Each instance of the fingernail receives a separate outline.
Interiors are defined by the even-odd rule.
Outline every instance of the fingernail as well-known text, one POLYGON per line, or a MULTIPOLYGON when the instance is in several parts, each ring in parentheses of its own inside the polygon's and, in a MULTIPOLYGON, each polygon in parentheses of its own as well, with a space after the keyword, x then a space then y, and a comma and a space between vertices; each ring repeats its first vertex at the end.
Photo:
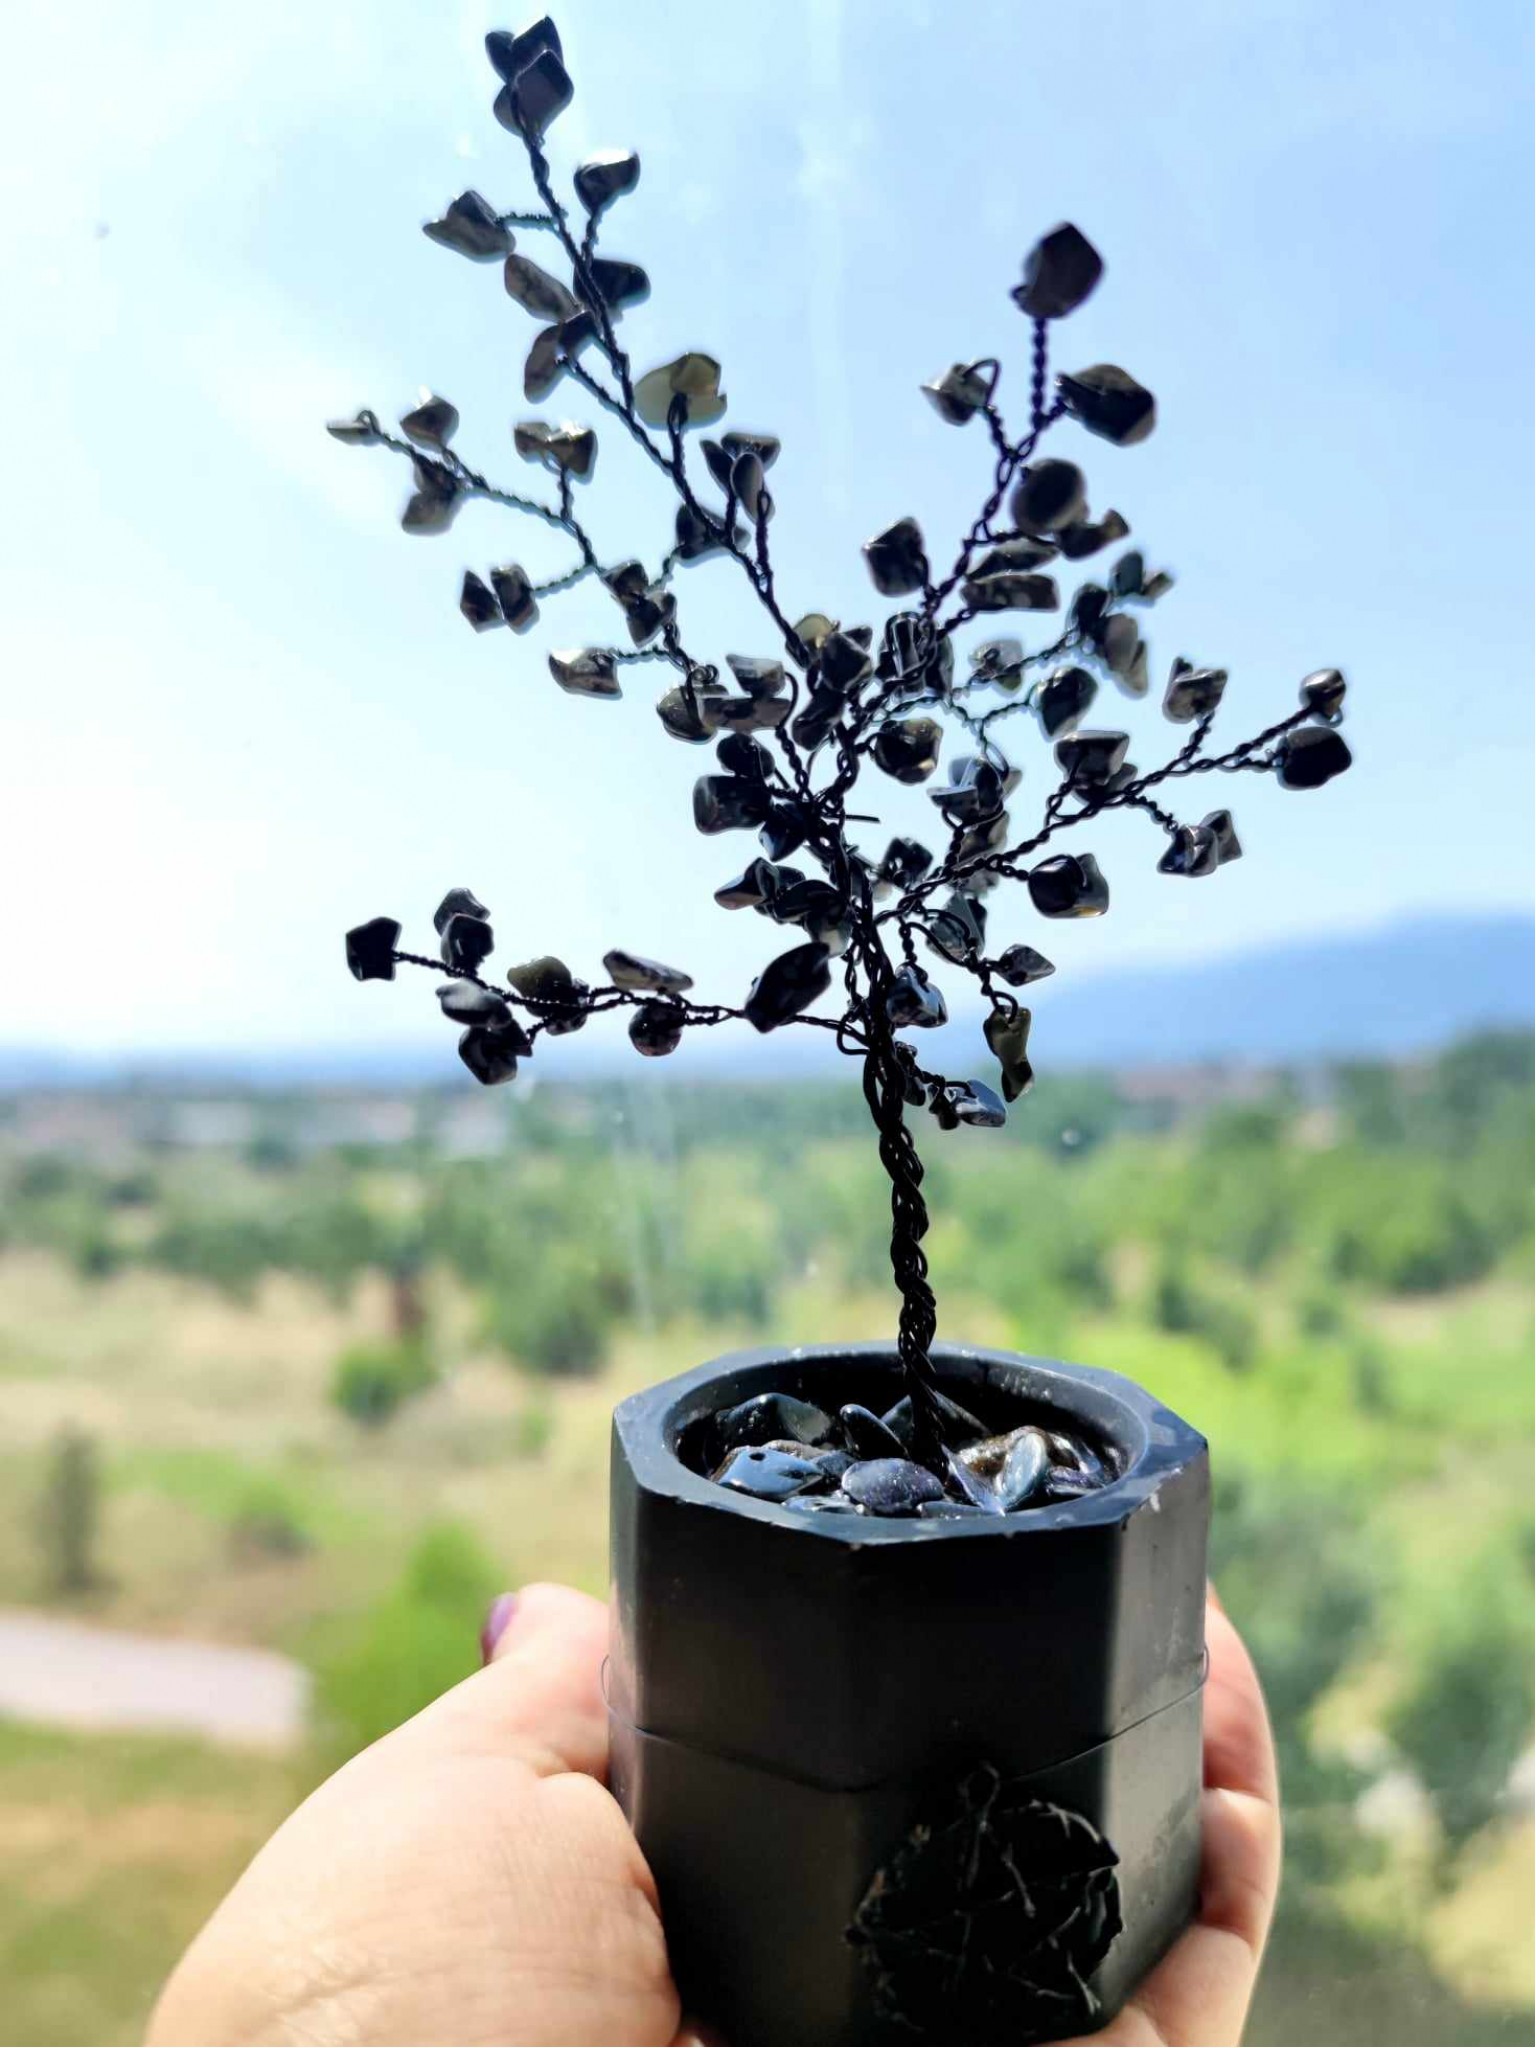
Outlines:
POLYGON ((517 1604, 516 1593, 504 1592, 493 1601, 480 1632, 480 1645, 482 1664, 488 1664, 492 1659, 497 1646, 512 1618, 517 1604))

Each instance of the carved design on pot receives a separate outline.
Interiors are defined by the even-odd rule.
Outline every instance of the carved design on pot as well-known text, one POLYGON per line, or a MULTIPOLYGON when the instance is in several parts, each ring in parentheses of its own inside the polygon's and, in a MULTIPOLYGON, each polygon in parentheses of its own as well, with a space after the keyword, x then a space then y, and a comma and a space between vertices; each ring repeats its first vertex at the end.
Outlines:
POLYGON ((1008 1782, 988 1763, 965 1776, 928 1818, 918 1823, 873 1876, 845 1937, 861 1951, 881 2015, 915 2039, 973 2042, 1059 2039, 1097 2024, 1101 2005, 1088 1982, 1122 1929, 1116 1853, 1084 1816, 1030 1795, 1019 1781, 1008 1782))

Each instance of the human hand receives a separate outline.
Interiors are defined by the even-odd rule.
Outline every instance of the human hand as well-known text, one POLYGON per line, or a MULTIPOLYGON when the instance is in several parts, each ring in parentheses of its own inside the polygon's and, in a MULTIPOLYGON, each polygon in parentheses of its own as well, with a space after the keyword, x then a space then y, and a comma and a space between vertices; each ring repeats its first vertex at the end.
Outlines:
MULTIPOLYGON (((558 1586, 533 1586, 521 1593, 484 1669, 345 1766, 296 1812, 258 1856, 173 1973, 151 2021, 151 2044, 265 2042, 690 2044, 671 1979, 653 1882, 619 1808, 603 1787, 608 1732, 599 1679, 608 1623, 600 1603, 558 1586)), ((1280 1835, 1273 1750, 1259 1684, 1239 1639, 1213 1599, 1207 1618, 1211 1665, 1206 1694, 1204 1850, 1200 1916, 1097 2041, 1132 2048, 1238 2042, 1278 1888, 1280 1835)))
POLYGON ((172 1974, 150 2023, 149 2042, 370 2044, 667 2044, 679 2039, 679 2013, 651 1876, 618 1805, 604 1787, 609 1733, 599 1674, 607 1646, 607 1611, 599 1601, 558 1585, 531 1585, 517 1596, 508 1618, 499 1601, 487 1626, 488 1665, 351 1761, 307 1799, 260 1852, 172 1974))

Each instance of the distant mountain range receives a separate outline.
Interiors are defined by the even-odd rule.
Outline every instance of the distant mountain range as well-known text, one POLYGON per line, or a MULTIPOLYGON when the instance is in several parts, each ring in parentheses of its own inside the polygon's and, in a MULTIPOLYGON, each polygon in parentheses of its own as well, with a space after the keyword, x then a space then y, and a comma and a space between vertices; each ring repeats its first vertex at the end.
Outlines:
MULTIPOLYGON (((1039 1029, 1054 1067, 1121 1067, 1214 1061, 1261 1065, 1350 1056, 1398 1057, 1428 1051, 1477 1029, 1531 1025, 1536 958, 1532 915, 1506 913, 1462 918, 1425 915, 1351 935, 1273 945, 1208 961, 1114 971, 1043 986, 1039 1029)), ((0 1046, 0 1089, 142 1083, 267 1086, 448 1084, 458 1076, 440 1036, 415 1047, 262 1049, 95 1056, 0 1046)), ((689 1071, 701 1080, 823 1071, 836 1056, 820 1033, 789 1034, 745 1046, 735 1034, 710 1032, 689 1040, 689 1071)), ((633 1062, 627 1048, 610 1040, 602 1049, 562 1042, 540 1055, 540 1072, 567 1079, 633 1062)), ((951 1063, 962 1072, 974 1053, 974 1032, 963 1017, 946 1031, 965 1036, 951 1063)))

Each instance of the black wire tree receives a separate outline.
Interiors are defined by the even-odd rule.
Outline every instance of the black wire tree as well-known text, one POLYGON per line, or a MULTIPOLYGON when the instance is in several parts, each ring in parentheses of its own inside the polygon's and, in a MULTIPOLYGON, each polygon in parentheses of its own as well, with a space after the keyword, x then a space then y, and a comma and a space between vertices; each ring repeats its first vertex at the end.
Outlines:
POLYGON ((499 489, 454 450, 458 410, 432 396, 387 430, 371 410, 329 426, 338 441, 387 448, 413 465, 404 531, 443 534, 466 499, 485 498, 569 535, 576 557, 566 574, 535 584, 518 563, 464 573, 459 608, 475 630, 530 631, 545 600, 596 577, 615 599, 630 645, 557 650, 547 657, 553 680, 572 695, 616 699, 627 667, 657 662, 673 673, 656 711, 671 739, 716 751, 692 798, 700 833, 756 832, 761 851, 713 893, 724 910, 752 909, 796 937, 763 968, 740 1006, 696 1001, 688 973, 616 948, 593 986, 552 956, 510 966, 503 987, 485 977, 494 942, 487 907, 467 888, 450 888, 436 911, 437 956, 401 949, 399 922, 379 916, 347 933, 347 962, 358 980, 391 979, 402 962, 449 974, 436 993, 470 1072, 488 1086, 511 1080, 542 1037, 572 1033, 603 1011, 629 1009, 629 1039, 647 1057, 671 1054, 688 1029, 741 1019, 763 1033, 794 1024, 827 1030, 857 1061, 892 1195, 891 1259, 900 1301, 898 1349, 917 1424, 932 1432, 938 1395, 927 1366, 937 1318, 922 1244, 929 1221, 910 1113, 925 1110, 940 1128, 998 1125, 1031 1084, 1029 1011, 1013 992, 1055 971, 1031 944, 988 952, 988 896, 1016 882, 1046 920, 1102 916, 1110 889, 1082 833, 1106 812, 1141 812, 1161 838, 1160 873, 1205 878, 1242 852, 1229 810, 1217 807, 1190 823, 1169 806, 1200 776, 1272 773, 1284 789, 1318 788, 1351 765, 1340 724, 1346 683, 1334 668, 1306 676, 1296 709, 1224 752, 1212 742, 1227 671, 1175 660, 1161 705, 1183 742, 1155 769, 1132 764, 1126 732, 1083 727, 1106 680, 1133 700, 1148 696, 1151 670, 1138 614, 1172 585, 1132 547, 1062 603, 1058 572, 1129 538, 1119 512, 1091 513, 1082 469, 1038 452, 1048 430, 1065 419, 1119 448, 1145 440, 1156 423, 1154 395, 1116 364, 1051 375, 1051 333, 1099 284, 1102 259, 1075 226, 1061 224, 1035 244, 1012 296, 1030 329, 1029 403, 1022 430, 1003 417, 997 359, 955 364, 922 388, 945 422, 984 433, 992 465, 984 501, 945 569, 913 516, 898 518, 862 548, 876 593, 897 603, 878 632, 813 612, 791 617, 771 557, 773 435, 716 428, 727 413, 718 361, 692 350, 637 376, 619 335, 624 310, 649 296, 640 264, 598 252, 606 213, 640 178, 634 152, 604 151, 575 168, 573 207, 557 195, 544 138, 574 94, 552 20, 485 40, 500 85, 493 112, 525 149, 538 207, 508 213, 466 190, 423 232, 471 262, 500 264, 507 293, 539 323, 525 362, 523 396, 538 405, 567 378, 621 427, 677 493, 674 541, 658 561, 603 562, 575 508, 575 485, 591 475, 598 443, 592 426, 527 419, 514 428, 516 451, 551 477, 549 499, 499 489), (676 573, 705 560, 726 560, 745 578, 773 629, 771 656, 725 655, 728 678, 684 643, 676 573), (919 958, 919 946, 985 994, 984 1040, 999 1068, 998 1087, 925 1066, 910 1036, 946 1022, 946 999, 919 958), (898 835, 874 858, 849 836, 867 768, 909 785, 935 777, 948 723, 963 744, 933 788, 937 847, 898 835), (1002 741, 1027 713, 1054 757, 1055 785, 1028 827, 1009 811, 1021 777, 1002 741), (1044 645, 995 632, 955 659, 963 628, 1019 612, 1051 619, 1044 645), (535 262, 516 245, 524 230, 549 238, 561 275, 535 262), (836 1014, 811 1014, 837 981, 836 1014))

